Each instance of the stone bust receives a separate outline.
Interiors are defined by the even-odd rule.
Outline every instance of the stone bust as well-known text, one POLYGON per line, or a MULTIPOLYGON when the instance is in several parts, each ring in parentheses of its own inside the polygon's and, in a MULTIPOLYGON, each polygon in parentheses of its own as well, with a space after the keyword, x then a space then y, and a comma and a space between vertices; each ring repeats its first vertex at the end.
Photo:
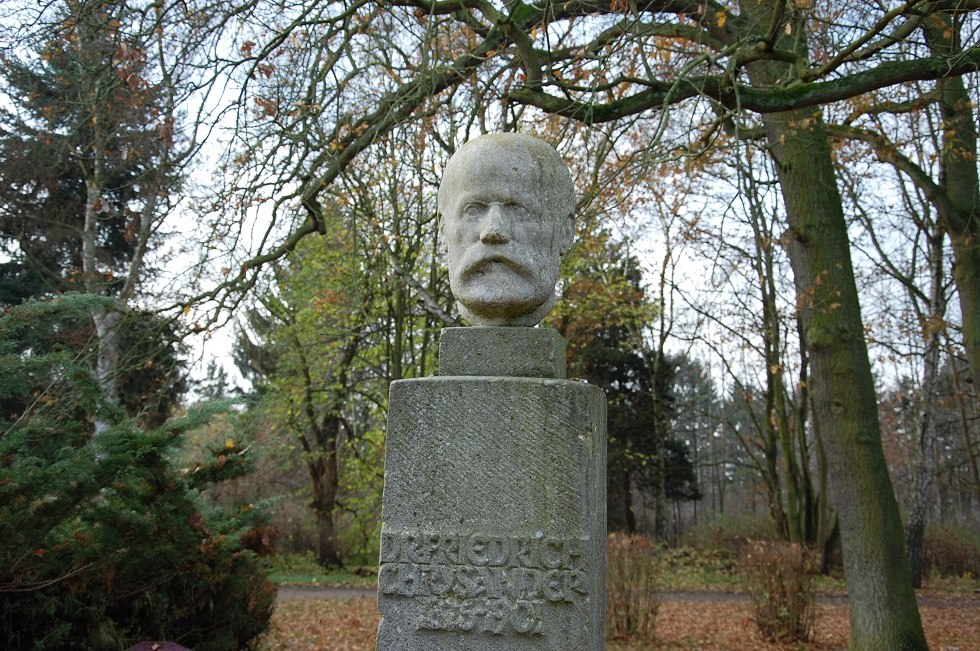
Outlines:
POLYGON ((534 326, 546 316, 556 302, 555 287, 558 277, 559 259, 572 244, 575 201, 573 183, 567 166, 552 146, 532 136, 516 133, 495 133, 481 136, 466 143, 452 156, 445 169, 438 195, 439 226, 441 238, 446 251, 451 289, 463 317, 473 326, 534 326))

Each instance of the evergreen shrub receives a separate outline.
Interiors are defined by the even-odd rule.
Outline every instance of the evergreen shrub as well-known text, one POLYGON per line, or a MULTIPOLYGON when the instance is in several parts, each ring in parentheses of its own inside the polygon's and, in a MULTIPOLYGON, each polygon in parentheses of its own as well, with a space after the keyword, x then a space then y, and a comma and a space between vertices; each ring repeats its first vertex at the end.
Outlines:
POLYGON ((70 296, 49 301, 27 302, 0 315, 0 462, 0 636, 5 649, 117 651, 143 640, 172 640, 200 651, 228 651, 245 648, 268 626, 276 590, 265 578, 263 562, 246 544, 261 522, 261 513, 248 507, 230 513, 207 507, 198 495, 209 483, 247 469, 246 451, 234 442, 213 454, 207 466, 181 470, 173 459, 186 433, 228 412, 228 405, 211 405, 147 431, 104 401, 97 381, 86 362, 86 351, 55 347, 43 350, 32 344, 39 329, 65 327, 83 317, 100 297, 70 296), (93 423, 98 418, 109 427, 95 435, 93 423))

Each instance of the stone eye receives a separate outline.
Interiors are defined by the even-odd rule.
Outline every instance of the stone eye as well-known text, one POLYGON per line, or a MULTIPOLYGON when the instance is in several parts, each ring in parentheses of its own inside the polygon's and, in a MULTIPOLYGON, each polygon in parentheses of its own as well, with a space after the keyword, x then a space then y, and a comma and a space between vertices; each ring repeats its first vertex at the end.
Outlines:
POLYGON ((514 218, 518 220, 525 220, 530 216, 530 212, 523 204, 515 202, 508 202, 506 205, 507 212, 514 218))
POLYGON ((487 208, 485 204, 478 202, 474 202, 466 205, 463 210, 463 214, 465 217, 472 218, 478 217, 485 213, 487 208))

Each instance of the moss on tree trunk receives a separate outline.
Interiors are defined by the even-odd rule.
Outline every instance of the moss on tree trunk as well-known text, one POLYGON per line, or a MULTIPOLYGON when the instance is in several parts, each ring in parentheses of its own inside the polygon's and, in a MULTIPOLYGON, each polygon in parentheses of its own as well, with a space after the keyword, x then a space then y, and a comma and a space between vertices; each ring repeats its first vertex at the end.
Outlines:
POLYGON ((767 116, 765 122, 772 155, 775 160, 787 213, 788 231, 784 236, 796 282, 798 303, 812 368, 810 388, 815 416, 820 423, 828 460, 831 488, 838 510, 846 576, 850 597, 851 649, 866 651, 887 651, 927 649, 911 581, 899 511, 883 453, 874 385, 865 340, 845 221, 828 143, 819 113, 804 110, 767 116))

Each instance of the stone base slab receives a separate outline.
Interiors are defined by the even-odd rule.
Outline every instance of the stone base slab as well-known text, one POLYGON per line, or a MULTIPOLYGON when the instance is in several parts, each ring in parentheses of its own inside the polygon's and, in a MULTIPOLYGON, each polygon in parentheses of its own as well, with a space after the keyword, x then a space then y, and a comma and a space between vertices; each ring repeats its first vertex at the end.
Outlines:
POLYGON ((394 382, 391 387, 386 453, 379 602, 382 617, 377 648, 382 651, 600 651, 604 648, 606 432, 605 397, 598 387, 566 380, 519 377, 443 376, 394 382))

